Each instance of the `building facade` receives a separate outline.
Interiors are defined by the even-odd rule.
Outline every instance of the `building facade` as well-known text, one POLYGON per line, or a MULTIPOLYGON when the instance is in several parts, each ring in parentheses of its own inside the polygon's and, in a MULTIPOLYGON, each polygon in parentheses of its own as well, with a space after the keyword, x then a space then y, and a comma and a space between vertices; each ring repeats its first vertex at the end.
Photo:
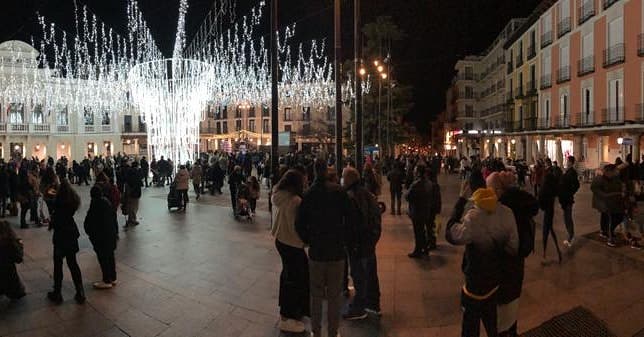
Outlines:
POLYGON ((525 159, 531 163, 538 158, 548 157, 561 163, 570 155, 585 159, 587 167, 597 167, 606 162, 614 162, 616 158, 632 154, 635 159, 639 158, 644 128, 644 34, 644 7, 641 0, 548 0, 542 2, 504 44, 507 68, 505 116, 507 120, 500 134, 483 133, 483 144, 493 144, 482 154, 525 159))

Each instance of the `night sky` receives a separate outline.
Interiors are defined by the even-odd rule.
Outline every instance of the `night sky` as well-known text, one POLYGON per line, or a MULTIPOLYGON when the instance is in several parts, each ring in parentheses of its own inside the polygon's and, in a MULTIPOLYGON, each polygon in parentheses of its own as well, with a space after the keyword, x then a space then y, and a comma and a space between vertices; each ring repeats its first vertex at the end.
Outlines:
MULTIPOLYGON (((453 66, 460 57, 482 51, 489 45, 511 17, 526 17, 540 1, 538 0, 362 0, 363 23, 367 23, 382 15, 390 15, 406 34, 405 39, 393 45, 394 78, 401 83, 414 86, 415 106, 407 117, 424 135, 428 135, 430 119, 444 108, 445 91, 453 75, 453 66)), ((28 42, 36 30, 34 13, 38 11, 62 28, 72 32, 74 0, 4 0, 0 14, 0 41, 11 39, 20 39, 28 42)), ((327 38, 327 46, 332 47, 333 27, 333 0, 280 0, 280 27, 297 21, 298 40, 319 39, 327 38)), ((164 54, 171 56, 176 26, 179 0, 139 0, 139 4, 155 38, 164 54)), ((79 5, 85 4, 100 18, 117 31, 124 31, 126 17, 124 0, 76 0, 79 5)), ((187 16, 188 41, 201 23, 214 0, 191 0, 187 16)), ((343 56, 348 59, 353 58, 352 0, 343 0, 343 56)), ((260 0, 238 0, 237 11, 239 17, 260 0)), ((267 10, 264 27, 268 30, 267 10)), ((333 51, 330 47, 328 51, 331 57, 333 51)))

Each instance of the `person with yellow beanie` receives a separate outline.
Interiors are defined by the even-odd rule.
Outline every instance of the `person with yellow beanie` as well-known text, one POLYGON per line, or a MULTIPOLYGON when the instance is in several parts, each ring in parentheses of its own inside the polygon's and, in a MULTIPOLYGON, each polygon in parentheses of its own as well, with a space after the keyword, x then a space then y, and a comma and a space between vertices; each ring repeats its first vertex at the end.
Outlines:
POLYGON ((480 336, 480 321, 483 323, 488 336, 497 336, 497 294, 502 278, 502 255, 507 254, 516 255, 518 250, 518 235, 512 210, 500 203, 495 192, 492 188, 487 188, 481 172, 477 170, 471 173, 469 180, 463 183, 460 197, 447 224, 446 233, 446 240, 453 245, 464 245, 465 249, 462 266, 462 270, 465 275, 465 283, 462 287, 461 304, 463 312, 462 327, 462 336, 475 337, 480 336), (465 210, 469 200, 472 206, 465 210))

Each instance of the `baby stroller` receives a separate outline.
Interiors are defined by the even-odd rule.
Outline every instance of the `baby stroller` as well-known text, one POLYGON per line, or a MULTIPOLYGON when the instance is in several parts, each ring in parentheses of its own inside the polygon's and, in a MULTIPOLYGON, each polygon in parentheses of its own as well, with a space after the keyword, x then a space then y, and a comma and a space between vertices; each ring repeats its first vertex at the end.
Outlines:
POLYGON ((237 193, 236 204, 236 211, 235 218, 239 220, 242 219, 246 220, 252 223, 253 221, 253 217, 250 208, 249 200, 249 196, 250 192, 246 184, 241 184, 237 193))
POLYGON ((171 211, 172 208, 180 208, 182 207, 182 203, 181 196, 177 190, 176 182, 171 182, 170 187, 169 193, 167 197, 167 203, 168 211, 171 211))

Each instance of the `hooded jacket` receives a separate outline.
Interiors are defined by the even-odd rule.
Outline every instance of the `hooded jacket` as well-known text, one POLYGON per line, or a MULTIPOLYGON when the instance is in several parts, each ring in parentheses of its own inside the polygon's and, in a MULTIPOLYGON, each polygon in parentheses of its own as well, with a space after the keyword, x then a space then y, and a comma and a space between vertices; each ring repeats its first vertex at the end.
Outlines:
POLYGON ((355 218, 352 222, 353 236, 355 239, 349 248, 349 253, 359 257, 369 257, 375 255, 376 245, 381 235, 381 213, 374 195, 358 182, 357 182, 348 187, 347 193, 353 205, 355 218))
POLYGON ((446 230, 446 240, 455 245, 466 245, 462 265, 462 270, 465 275, 465 284, 462 289, 468 296, 479 299, 484 299, 489 297, 497 291, 501 282, 503 254, 516 255, 519 241, 513 213, 509 208, 499 203, 493 190, 485 188, 475 191, 472 196, 474 206, 465 212, 466 199, 462 198, 458 200, 451 218, 448 222, 446 230))
POLYGON ((284 190, 276 190, 271 195, 271 199, 273 210, 273 217, 271 233, 278 241, 289 246, 299 248, 303 248, 304 244, 295 230, 295 221, 297 216, 297 212, 302 200, 299 196, 284 190))
POLYGON ((109 200, 102 196, 93 198, 92 199, 87 214, 84 221, 84 228, 96 252, 106 252, 116 250, 116 243, 118 239, 118 225, 116 211, 115 213, 109 200))
POLYGON ((175 177, 175 181, 177 185, 177 190, 188 190, 189 186, 189 183, 190 175, 187 170, 187 169, 183 168, 185 169, 180 169, 177 173, 175 177))

